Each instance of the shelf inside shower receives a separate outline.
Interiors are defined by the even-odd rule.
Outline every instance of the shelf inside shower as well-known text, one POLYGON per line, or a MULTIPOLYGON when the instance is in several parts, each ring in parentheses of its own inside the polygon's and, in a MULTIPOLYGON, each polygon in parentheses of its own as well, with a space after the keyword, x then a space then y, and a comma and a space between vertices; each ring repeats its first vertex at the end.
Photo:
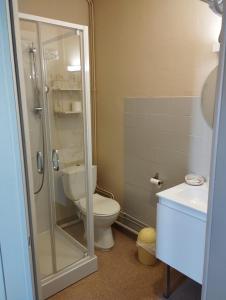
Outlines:
MULTIPOLYGON (((55 239, 56 259, 56 263, 57 271, 61 270, 68 266, 77 262, 85 257, 85 252, 79 244, 77 245, 68 238, 64 233, 57 229, 55 231, 55 239)), ((52 259, 52 255, 50 243, 51 239, 50 232, 49 230, 43 232, 38 235, 38 244, 39 262, 41 277, 44 278, 53 273, 52 259)))
POLYGON ((77 80, 55 80, 57 81, 52 81, 51 86, 53 91, 82 91, 81 86, 81 82, 77 80))
POLYGON ((83 112, 81 111, 60 111, 62 112, 55 111, 55 114, 62 115, 67 115, 80 114, 83 112))
POLYGON ((52 88, 53 91, 82 91, 82 89, 80 88, 52 88))

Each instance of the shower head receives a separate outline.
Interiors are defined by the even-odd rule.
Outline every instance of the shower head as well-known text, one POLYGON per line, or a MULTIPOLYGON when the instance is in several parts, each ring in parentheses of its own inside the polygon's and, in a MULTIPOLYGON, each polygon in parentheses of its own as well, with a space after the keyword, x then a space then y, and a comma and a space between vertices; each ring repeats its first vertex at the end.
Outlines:
POLYGON ((223 15, 223 0, 200 0, 207 3, 208 3, 210 8, 214 11, 214 13, 218 14, 219 15, 223 15))

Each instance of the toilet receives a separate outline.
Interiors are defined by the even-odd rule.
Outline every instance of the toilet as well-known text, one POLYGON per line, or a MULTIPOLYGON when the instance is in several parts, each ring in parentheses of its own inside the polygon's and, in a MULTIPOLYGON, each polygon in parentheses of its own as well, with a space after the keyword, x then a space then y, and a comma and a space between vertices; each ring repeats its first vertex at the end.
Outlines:
MULTIPOLYGON (((119 214, 120 210, 120 206, 117 201, 110 198, 104 197, 96 193, 94 193, 96 188, 97 178, 97 166, 93 165, 92 168, 93 205, 94 227, 94 237, 95 247, 100 249, 107 250, 114 246, 114 240, 112 232, 111 226, 116 220, 119 214)), ((79 166, 72 166, 62 169, 62 175, 64 192, 67 197, 74 203, 81 213, 85 229, 86 227, 86 197, 85 178, 86 172, 84 164, 79 166)))

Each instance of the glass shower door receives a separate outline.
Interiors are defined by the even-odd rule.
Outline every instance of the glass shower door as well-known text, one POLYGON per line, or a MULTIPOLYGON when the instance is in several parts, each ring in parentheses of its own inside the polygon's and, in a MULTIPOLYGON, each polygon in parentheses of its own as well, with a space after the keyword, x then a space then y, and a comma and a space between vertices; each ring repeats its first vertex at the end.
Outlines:
POLYGON ((35 212, 31 216, 36 219, 37 229, 34 233, 36 240, 39 271, 42 281, 43 292, 46 297, 73 282, 70 273, 72 271, 74 280, 78 280, 96 270, 96 260, 94 256, 91 184, 91 176, 89 169, 91 165, 91 130, 90 117, 86 109, 89 97, 88 54, 88 34, 82 26, 71 24, 66 23, 66 26, 52 25, 63 22, 46 19, 46 22, 36 20, 40 17, 26 16, 24 15, 20 22, 23 68, 26 97, 26 112, 28 116, 29 139, 30 148, 26 150, 31 153, 34 201, 35 212), (77 205, 65 196, 62 179, 62 169, 69 167, 78 167, 82 167, 86 187, 83 195, 86 200, 86 213, 82 215, 77 205), (59 273, 68 276, 68 282, 65 278, 62 282, 57 282, 59 273), (86 263, 93 265, 90 269, 86 267, 86 263), (86 166, 89 161, 89 168, 86 166), (79 271, 82 268, 81 276, 79 271), (56 284, 52 282, 56 279, 56 284))
POLYGON ((32 178, 28 179, 29 194, 33 196, 29 200, 32 207, 31 213, 32 223, 31 229, 34 245, 35 265, 39 271, 37 273, 42 289, 43 298, 47 298, 60 290, 97 270, 97 260, 94 254, 94 240, 92 198, 92 169, 90 99, 88 27, 25 14, 20 14, 20 30, 23 70, 19 70, 24 79, 21 85, 25 87, 26 99, 22 104, 23 116, 26 121, 23 125, 29 128, 25 133, 28 168, 32 178), (67 198, 64 192, 62 177, 62 170, 69 167, 83 169, 84 184, 83 203, 83 214, 80 210, 78 203, 67 198))
MULTIPOLYGON (((83 220, 79 219, 81 215, 77 206, 69 199, 65 196, 62 179, 62 170, 68 167, 85 165, 84 124, 83 90, 81 45, 82 34, 79 30, 67 28, 59 26, 46 24, 41 24, 40 28, 41 32, 44 73, 46 101, 46 117, 48 125, 47 135, 49 143, 48 147, 49 151, 49 166, 51 182, 50 191, 52 207, 52 216, 53 222, 52 231, 54 231, 54 242, 56 261, 56 270, 58 271, 84 258, 87 254, 87 243, 84 230, 85 216, 83 216, 83 220), (75 224, 70 229, 70 235, 67 229, 63 229, 60 225, 66 222, 73 223, 75 220, 75 224)), ((84 191, 84 195, 88 200, 87 191, 84 191)))
POLYGON ((46 129, 44 117, 44 108, 45 104, 41 95, 42 88, 41 63, 41 55, 39 37, 38 23, 36 22, 25 20, 20 21, 22 55, 23 61, 23 69, 25 85, 26 99, 26 103, 28 115, 29 128, 30 150, 32 162, 33 188, 34 196, 35 216, 37 227, 37 249, 40 274, 41 278, 44 278, 54 273, 54 260, 51 233, 51 206, 49 200, 50 196, 49 189, 49 180, 47 167, 48 163, 45 133, 46 129))

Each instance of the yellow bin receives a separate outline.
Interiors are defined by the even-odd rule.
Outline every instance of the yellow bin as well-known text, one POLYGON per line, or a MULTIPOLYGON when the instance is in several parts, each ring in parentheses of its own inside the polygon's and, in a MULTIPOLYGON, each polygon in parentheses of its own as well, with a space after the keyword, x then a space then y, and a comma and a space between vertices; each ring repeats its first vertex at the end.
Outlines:
POLYGON ((156 232, 154 228, 150 227, 149 228, 145 228, 140 231, 138 235, 137 243, 138 253, 138 258, 141 263, 145 265, 153 265, 155 264, 157 260, 155 256, 155 248, 156 236, 156 232))

